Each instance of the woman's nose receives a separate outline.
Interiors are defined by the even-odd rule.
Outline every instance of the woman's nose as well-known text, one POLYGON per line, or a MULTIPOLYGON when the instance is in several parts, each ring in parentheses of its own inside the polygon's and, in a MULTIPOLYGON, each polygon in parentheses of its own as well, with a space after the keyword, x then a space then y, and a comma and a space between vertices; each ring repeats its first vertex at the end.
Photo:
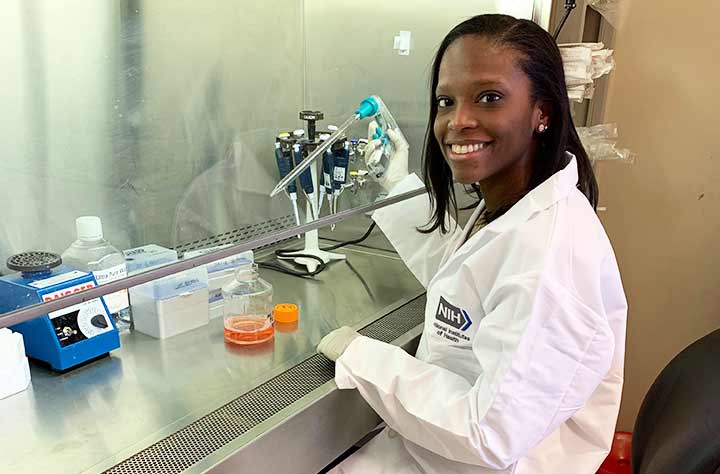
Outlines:
POLYGON ((470 106, 462 105, 458 105, 448 125, 449 128, 454 131, 458 131, 470 128, 476 128, 478 125, 478 121, 474 116, 470 106))

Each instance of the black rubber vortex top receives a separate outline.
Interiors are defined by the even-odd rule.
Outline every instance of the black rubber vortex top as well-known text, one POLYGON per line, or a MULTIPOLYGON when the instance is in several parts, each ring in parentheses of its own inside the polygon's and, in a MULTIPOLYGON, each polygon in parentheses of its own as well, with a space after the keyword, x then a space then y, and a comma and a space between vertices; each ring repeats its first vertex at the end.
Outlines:
POLYGON ((60 255, 53 253, 41 251, 30 251, 13 255, 8 258, 6 264, 9 269, 22 272, 32 272, 47 271, 55 267, 59 266, 62 262, 60 255))

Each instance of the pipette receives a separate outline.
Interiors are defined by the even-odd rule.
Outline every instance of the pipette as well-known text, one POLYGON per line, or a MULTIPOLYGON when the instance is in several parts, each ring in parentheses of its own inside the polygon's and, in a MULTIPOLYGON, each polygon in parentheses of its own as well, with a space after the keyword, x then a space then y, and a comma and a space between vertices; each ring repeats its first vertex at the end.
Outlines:
MULTIPOLYGON (((319 183, 318 184, 319 197, 318 202, 318 214, 321 214, 324 206, 324 199, 328 191, 332 192, 332 185, 330 184, 328 189, 326 177, 325 167, 325 157, 327 154, 327 150, 323 160, 323 166, 320 170, 318 178, 319 183)), ((320 132, 318 135, 320 141, 325 141, 331 134, 324 132, 320 132)))
MULTIPOLYGON (((329 212, 333 213, 333 183, 332 179, 333 171, 334 157, 331 146, 330 148, 326 150, 323 156, 322 170, 323 172, 324 189, 328 200, 329 212)), ((338 127, 333 125, 328 125, 328 129, 331 133, 337 131, 338 127)), ((322 136, 322 140, 328 140, 329 135, 322 136)))
MULTIPOLYGON (((289 138, 289 134, 283 133, 276 138, 275 149, 275 155, 276 161, 281 178, 286 176, 293 169, 293 163, 292 156, 289 150, 284 150, 281 141, 285 138, 289 138)), ((295 220, 297 225, 300 225, 300 219, 297 204, 297 190, 296 183, 293 179, 288 185, 287 188, 288 195, 292 203, 295 220)))
MULTIPOLYGON (((322 176, 323 176, 321 189, 322 193, 320 197, 321 201, 324 195, 326 195, 328 200, 330 213, 332 213, 332 177, 333 155, 331 150, 326 150, 323 157, 322 168, 322 176)), ((322 209, 322 201, 320 205, 322 209)))
POLYGON ((376 114, 380 108, 377 96, 372 96, 363 100, 353 115, 351 116, 333 132, 327 140, 323 142, 299 164, 297 162, 295 169, 279 182, 270 194, 272 198, 283 190, 289 182, 295 179, 319 157, 352 125, 356 122, 365 118, 376 114))
MULTIPOLYGON (((300 184, 306 195, 306 198, 310 201, 314 219, 317 218, 317 205, 315 201, 314 188, 312 178, 311 170, 307 168, 300 174, 300 184)), ((296 166, 303 161, 303 150, 302 143, 295 143, 293 146, 293 159, 296 166)))
MULTIPOLYGON (((331 203, 331 213, 336 214, 340 195, 348 179, 349 154, 350 144, 347 139, 342 142, 336 142, 331 148, 332 157, 333 161, 332 166, 332 179, 333 197, 331 203)), ((331 224, 331 231, 335 230, 335 224, 331 224)))
POLYGON ((334 199, 333 197, 332 212, 333 214, 337 212, 337 205, 339 196, 343 188, 347 181, 348 176, 349 154, 349 143, 346 139, 342 146, 332 147, 333 157, 333 169, 332 182, 334 199))
POLYGON ((402 141, 406 141, 405 137, 391 113, 380 97, 376 96, 372 96, 378 105, 378 111, 373 117, 377 124, 375 131, 372 137, 375 140, 380 140, 380 146, 376 148, 374 155, 367 160, 367 166, 370 173, 374 178, 379 179, 384 175, 390 158, 394 153, 394 146, 387 133, 388 129, 393 129, 396 136, 402 141))

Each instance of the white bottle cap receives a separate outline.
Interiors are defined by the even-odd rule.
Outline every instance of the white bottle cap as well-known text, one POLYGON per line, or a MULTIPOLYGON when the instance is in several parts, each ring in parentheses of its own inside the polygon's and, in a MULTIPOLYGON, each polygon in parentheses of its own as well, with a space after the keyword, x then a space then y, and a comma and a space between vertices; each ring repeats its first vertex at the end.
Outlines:
POLYGON ((101 219, 96 216, 81 216, 76 219, 77 238, 80 240, 98 240, 103 238, 103 233, 101 219))
POLYGON ((293 131, 293 135, 297 137, 303 137, 305 133, 303 129, 297 129, 293 131))

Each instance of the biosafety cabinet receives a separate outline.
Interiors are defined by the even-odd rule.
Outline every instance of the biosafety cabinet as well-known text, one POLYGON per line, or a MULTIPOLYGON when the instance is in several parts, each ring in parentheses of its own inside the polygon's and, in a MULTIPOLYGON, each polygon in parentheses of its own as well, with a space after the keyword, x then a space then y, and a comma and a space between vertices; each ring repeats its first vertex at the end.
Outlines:
MULTIPOLYGON (((31 381, 28 389, 0 400, 0 458, 5 469, 14 473, 295 472, 319 472, 377 425, 379 419, 354 391, 339 392, 332 382, 334 364, 315 352, 317 342, 332 329, 349 324, 369 336, 413 349, 423 325, 424 291, 377 228, 360 242, 331 248, 363 236, 371 225, 370 212, 418 194, 412 193, 387 198, 365 169, 361 151, 369 129, 364 121, 346 131, 347 160, 339 187, 316 208, 306 205, 308 191, 298 180, 296 216, 289 191, 271 198, 270 192, 281 177, 275 145, 286 139, 312 147, 313 135, 330 134, 368 95, 380 95, 410 143, 410 170, 418 172, 428 113, 428 74, 434 51, 447 31, 465 18, 479 13, 504 12, 550 25, 553 2, 533 1, 405 0, 396 3, 269 0, 262 2, 215 1, 211 2, 118 0, 109 2, 9 0, 0 19, 0 60, 4 75, 0 106, 0 191, 6 204, 0 212, 0 278, 22 284, 2 295, 0 326, 19 329, 30 324, 45 329, 23 333, 26 349, 52 343, 62 348, 77 340, 88 350, 83 359, 54 365, 30 350, 31 381), (79 269, 57 266, 84 287, 44 299, 31 280, 4 264, 10 257, 36 251, 59 256, 75 240, 75 219, 80 216, 100 216, 105 239, 125 253, 126 267, 111 282, 79 269), (223 290, 240 265, 258 264, 260 277, 272 285, 272 302, 297 305, 297 321, 275 322, 274 338, 259 345, 227 345, 223 332, 223 290), (283 273, 279 267, 307 273, 309 265, 277 250, 323 250, 339 255, 310 277, 283 273), (137 320, 131 330, 117 331, 106 299, 123 291, 137 320)), ((312 192, 321 193, 323 171, 318 164, 312 192)), ((448 318, 462 319, 448 308, 448 318)))

